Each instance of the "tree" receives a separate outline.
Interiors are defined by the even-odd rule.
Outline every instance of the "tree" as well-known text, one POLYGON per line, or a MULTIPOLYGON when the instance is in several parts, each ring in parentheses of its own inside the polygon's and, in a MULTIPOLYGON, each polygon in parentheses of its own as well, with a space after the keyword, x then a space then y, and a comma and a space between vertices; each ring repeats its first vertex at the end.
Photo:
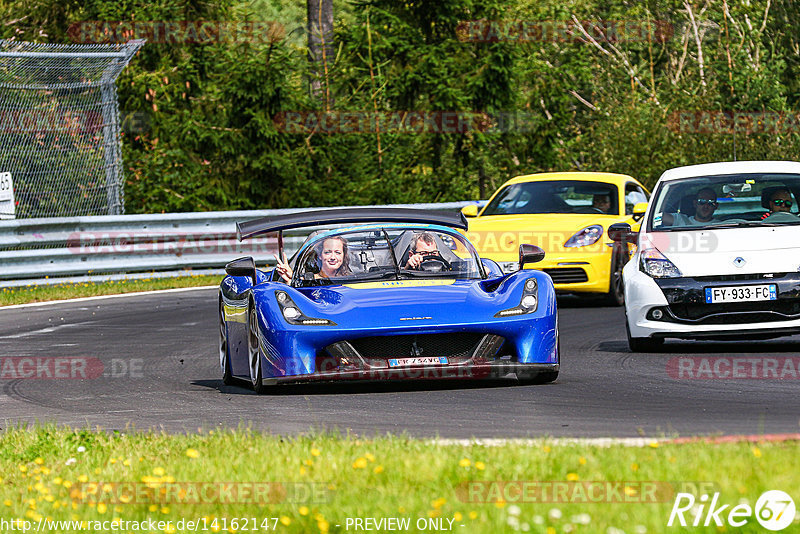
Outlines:
POLYGON ((330 109, 330 87, 329 72, 334 58, 333 35, 333 7, 332 0, 307 0, 307 16, 308 48, 309 60, 311 64, 311 94, 322 101, 326 111, 330 109))

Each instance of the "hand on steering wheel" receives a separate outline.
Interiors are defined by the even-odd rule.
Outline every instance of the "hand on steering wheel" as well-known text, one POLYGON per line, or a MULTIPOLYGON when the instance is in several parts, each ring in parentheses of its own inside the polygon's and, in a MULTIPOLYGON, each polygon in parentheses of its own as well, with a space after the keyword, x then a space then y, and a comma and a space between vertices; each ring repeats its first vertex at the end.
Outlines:
POLYGON ((422 255, 419 265, 419 270, 426 271, 437 272, 443 270, 451 270, 452 268, 450 263, 446 260, 437 252, 422 255))

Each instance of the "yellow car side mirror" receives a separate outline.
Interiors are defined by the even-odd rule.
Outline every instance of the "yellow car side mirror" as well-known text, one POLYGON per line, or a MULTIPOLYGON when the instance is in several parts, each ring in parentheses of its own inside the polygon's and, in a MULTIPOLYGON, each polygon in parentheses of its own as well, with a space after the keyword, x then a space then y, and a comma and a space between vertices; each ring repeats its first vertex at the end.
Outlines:
POLYGON ((461 212, 464 216, 469 217, 477 217, 479 209, 478 210, 478 205, 473 204, 465 206, 461 210, 461 212))
POLYGON ((646 211, 648 206, 648 202, 639 202, 634 205, 633 208, 632 218, 636 221, 638 221, 642 219, 646 211))

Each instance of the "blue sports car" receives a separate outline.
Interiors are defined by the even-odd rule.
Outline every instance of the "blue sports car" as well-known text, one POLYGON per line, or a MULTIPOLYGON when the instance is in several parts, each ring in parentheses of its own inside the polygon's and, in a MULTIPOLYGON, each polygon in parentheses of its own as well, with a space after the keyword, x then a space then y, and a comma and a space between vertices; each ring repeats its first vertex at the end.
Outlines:
POLYGON ((257 270, 252 258, 240 258, 228 264, 219 292, 220 343, 219 356, 225 385, 246 379, 259 394, 270 384, 332 380, 517 378, 520 382, 543 383, 557 379, 560 364, 556 304, 553 282, 547 274, 534 270, 522 270, 523 264, 541 261, 545 252, 531 245, 520 245, 520 270, 506 275, 493 260, 479 258, 474 248, 459 230, 468 229, 463 214, 403 209, 356 208, 324 210, 264 218, 236 225, 239 240, 278 231, 278 246, 282 254, 284 230, 323 225, 337 229, 313 232, 288 261, 269 271, 257 270))

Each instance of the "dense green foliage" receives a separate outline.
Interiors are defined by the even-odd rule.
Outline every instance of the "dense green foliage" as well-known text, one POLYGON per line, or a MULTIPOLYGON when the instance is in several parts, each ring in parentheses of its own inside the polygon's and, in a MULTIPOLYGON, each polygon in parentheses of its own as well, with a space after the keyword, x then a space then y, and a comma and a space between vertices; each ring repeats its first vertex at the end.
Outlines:
POLYGON ((324 92, 311 96, 303 3, 281 0, 203 2, 199 0, 0 0, 1 36, 33 41, 70 42, 69 26, 82 21, 276 21, 282 30, 268 39, 210 43, 147 43, 118 81, 121 110, 136 119, 123 137, 127 213, 460 200, 488 196, 502 181, 519 174, 551 170, 593 170, 629 173, 651 185, 667 167, 720 160, 741 159, 794 159, 799 144, 797 114, 800 95, 800 12, 791 0, 636 1, 632 0, 363 0, 334 0, 336 53, 325 65, 324 92), (525 119, 500 132, 477 129, 444 133, 326 132, 311 129, 298 133, 282 131, 275 116, 296 111, 382 112, 479 112, 525 119), (503 33, 515 22, 526 21, 529 28, 552 28, 554 22, 596 22, 585 35, 577 28, 522 40, 519 32, 503 33), (732 128, 714 121, 729 112, 763 113, 768 123, 732 128), (477 28, 490 28, 499 39, 475 39, 477 28), (657 32, 636 32, 633 22, 646 29, 650 23, 657 32), (500 21, 478 26, 467 21, 500 21))

